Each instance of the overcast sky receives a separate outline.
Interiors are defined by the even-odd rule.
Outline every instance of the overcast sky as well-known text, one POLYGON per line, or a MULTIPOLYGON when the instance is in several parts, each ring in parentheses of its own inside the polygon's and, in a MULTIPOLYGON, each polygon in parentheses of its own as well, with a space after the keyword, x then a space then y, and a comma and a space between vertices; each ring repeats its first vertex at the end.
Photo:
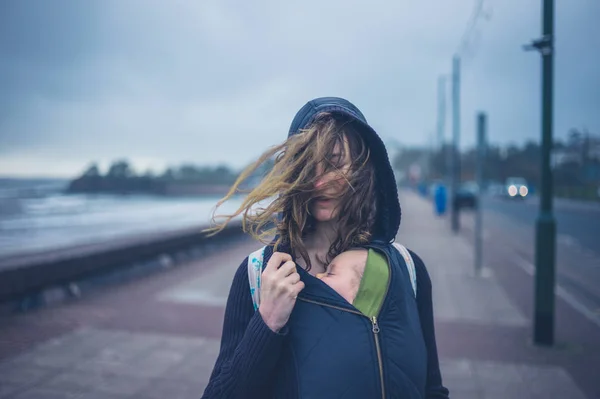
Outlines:
MULTIPOLYGON (((226 163, 237 168, 251 161, 264 149, 283 140, 295 112, 309 99, 320 96, 343 96, 356 104, 385 140, 407 145, 426 145, 435 133, 437 77, 451 72, 451 58, 460 43, 472 13, 475 0, 366 0, 244 1, 218 0, 185 1, 131 0, 13 0, 0 3, 0 175, 43 176, 75 176, 92 160, 103 164, 125 156, 140 170, 185 162, 200 164, 226 163)), ((541 1, 488 0, 483 3, 488 18, 480 18, 462 64, 462 144, 473 145, 475 111, 488 111, 490 141, 508 143, 540 138, 540 55, 522 50, 522 45, 541 35, 541 1)), ((563 138, 570 127, 585 127, 600 134, 600 3, 596 0, 556 1, 557 44, 555 86, 555 135, 563 138)), ((449 139, 451 120, 448 113, 446 135, 449 139)))

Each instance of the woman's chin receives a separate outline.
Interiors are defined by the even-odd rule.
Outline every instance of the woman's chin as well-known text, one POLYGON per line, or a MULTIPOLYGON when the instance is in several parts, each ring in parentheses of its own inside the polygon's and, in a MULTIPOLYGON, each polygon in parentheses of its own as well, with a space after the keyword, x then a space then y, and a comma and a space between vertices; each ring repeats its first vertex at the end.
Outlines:
POLYGON ((317 209, 313 214, 314 219, 318 222, 324 223, 325 222, 329 222, 335 219, 335 214, 333 210, 325 209, 317 209))

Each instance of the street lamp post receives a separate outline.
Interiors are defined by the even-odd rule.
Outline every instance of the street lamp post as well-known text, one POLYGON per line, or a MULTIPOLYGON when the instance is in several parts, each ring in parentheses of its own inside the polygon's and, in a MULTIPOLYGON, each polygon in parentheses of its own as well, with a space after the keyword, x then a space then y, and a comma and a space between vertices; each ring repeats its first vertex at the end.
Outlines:
POLYGON ((556 223, 553 211, 553 182, 551 166, 551 153, 553 145, 553 69, 554 47, 554 0, 543 0, 543 36, 525 48, 540 50, 542 58, 542 134, 540 211, 536 224, 535 266, 536 267, 535 280, 534 337, 534 343, 541 345, 554 345, 555 279, 556 223))
POLYGON ((453 114, 452 119, 453 123, 452 128, 453 139, 452 148, 451 193, 451 227, 453 232, 456 233, 460 230, 460 211, 457 203, 455 203, 457 193, 460 187, 461 175, 460 131, 460 59, 458 55, 453 56, 452 71, 452 108, 453 114))

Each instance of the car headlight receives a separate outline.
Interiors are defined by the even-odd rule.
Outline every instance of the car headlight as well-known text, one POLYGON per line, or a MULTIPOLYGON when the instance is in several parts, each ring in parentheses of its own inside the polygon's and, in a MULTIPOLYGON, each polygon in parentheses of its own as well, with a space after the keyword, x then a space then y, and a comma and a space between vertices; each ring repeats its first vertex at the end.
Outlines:
POLYGON ((508 187, 508 192, 509 196, 513 197, 517 195, 518 191, 516 186, 514 185, 512 185, 508 187))
POLYGON ((519 190, 519 194, 523 197, 527 196, 528 192, 528 188, 525 186, 521 186, 519 190))

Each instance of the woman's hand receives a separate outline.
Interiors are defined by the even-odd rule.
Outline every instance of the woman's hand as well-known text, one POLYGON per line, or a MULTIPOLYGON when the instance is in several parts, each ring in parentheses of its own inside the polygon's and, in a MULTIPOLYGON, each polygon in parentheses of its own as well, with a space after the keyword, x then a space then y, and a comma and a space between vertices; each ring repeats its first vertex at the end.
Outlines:
POLYGON ((277 332, 286 324, 292 311, 299 293, 304 287, 304 283, 302 282, 290 255, 285 253, 275 252, 270 259, 262 274, 262 285, 260 293, 260 302, 259 311, 264 321, 272 331, 277 332))

